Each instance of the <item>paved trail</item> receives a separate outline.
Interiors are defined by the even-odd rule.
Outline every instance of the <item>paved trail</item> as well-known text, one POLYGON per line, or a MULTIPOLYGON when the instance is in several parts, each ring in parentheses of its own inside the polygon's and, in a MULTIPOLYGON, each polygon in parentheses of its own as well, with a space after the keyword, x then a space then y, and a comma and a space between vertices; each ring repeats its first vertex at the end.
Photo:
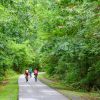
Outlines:
POLYGON ((42 83, 38 80, 39 81, 35 82, 33 77, 28 79, 30 80, 27 82, 26 83, 24 75, 21 75, 19 78, 19 82, 18 80, 19 86, 19 99, 17 100, 70 100, 68 98, 59 93, 53 89, 52 89, 46 85, 42 83))

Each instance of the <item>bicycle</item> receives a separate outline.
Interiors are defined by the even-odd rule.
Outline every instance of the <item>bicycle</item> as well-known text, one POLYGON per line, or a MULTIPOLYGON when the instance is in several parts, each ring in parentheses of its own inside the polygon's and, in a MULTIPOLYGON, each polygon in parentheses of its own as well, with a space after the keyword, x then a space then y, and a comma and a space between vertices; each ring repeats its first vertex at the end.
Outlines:
POLYGON ((34 75, 35 81, 36 83, 37 81, 37 75, 34 75))
POLYGON ((32 72, 29 72, 30 78, 32 77, 32 72))
POLYGON ((28 82, 28 76, 27 75, 25 76, 26 82, 28 82))

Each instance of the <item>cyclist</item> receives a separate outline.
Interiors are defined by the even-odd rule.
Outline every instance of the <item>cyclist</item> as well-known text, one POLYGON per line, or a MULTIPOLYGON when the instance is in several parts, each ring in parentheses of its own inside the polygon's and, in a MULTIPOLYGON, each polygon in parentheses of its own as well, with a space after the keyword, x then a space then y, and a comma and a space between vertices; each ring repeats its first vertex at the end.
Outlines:
POLYGON ((26 82, 28 82, 28 80, 29 70, 27 69, 26 68, 25 73, 26 82))
POLYGON ((36 67, 34 70, 35 82, 37 82, 38 70, 36 67))
POLYGON ((29 70, 30 77, 32 77, 32 67, 30 67, 29 70))

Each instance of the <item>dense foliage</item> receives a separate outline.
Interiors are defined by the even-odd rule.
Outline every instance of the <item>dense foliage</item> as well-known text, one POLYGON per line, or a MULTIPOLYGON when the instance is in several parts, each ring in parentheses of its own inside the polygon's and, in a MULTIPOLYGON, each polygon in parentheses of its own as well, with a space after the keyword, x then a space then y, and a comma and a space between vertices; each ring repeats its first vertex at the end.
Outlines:
POLYGON ((4 1, 6 0, 1 0, 0 3, 0 63, 0 76, 2 76, 7 68, 12 68, 15 70, 20 72, 25 68, 31 65, 36 65, 42 67, 49 75, 62 81, 67 85, 74 86, 72 87, 78 88, 82 88, 89 91, 93 89, 97 90, 100 89, 100 7, 99 0, 32 0, 9 0, 9 2, 4 1))
POLYGON ((30 13, 35 10, 30 11, 32 10, 30 9, 34 9, 32 5, 32 7, 28 5, 29 2, 26 3, 24 0, 24 2, 20 2, 16 0, 16 2, 11 0, 11 2, 8 0, 8 2, 7 2, 5 0, 1 1, 0 2, 0 76, 3 76, 5 73, 6 69, 10 68, 8 67, 12 68, 17 71, 22 72, 22 70, 26 67, 28 67, 28 65, 33 63, 34 61, 34 54, 33 49, 30 43, 32 41, 33 41, 36 35, 34 34, 33 34, 35 30, 32 25, 34 19, 32 20, 30 20, 30 17, 33 16, 33 13, 30 13))

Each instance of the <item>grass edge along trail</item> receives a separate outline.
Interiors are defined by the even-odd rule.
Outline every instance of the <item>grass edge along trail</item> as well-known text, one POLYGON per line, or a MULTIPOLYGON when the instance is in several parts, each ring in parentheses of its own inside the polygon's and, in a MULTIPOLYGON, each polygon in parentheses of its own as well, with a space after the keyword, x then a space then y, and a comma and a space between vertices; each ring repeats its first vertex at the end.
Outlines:
POLYGON ((51 80, 51 79, 47 77, 49 76, 45 74, 47 73, 43 73, 38 75, 40 76, 38 77, 40 81, 46 84, 50 87, 55 89, 62 94, 68 97, 69 99, 70 100, 75 100, 73 99, 78 100, 100 100, 100 94, 98 93, 93 93, 89 92, 91 93, 87 92, 78 92, 71 90, 70 90, 69 86, 67 90, 67 87, 63 86, 65 85, 57 81, 51 80))
POLYGON ((18 98, 18 80, 19 74, 18 74, 15 72, 11 70, 8 70, 6 74, 6 78, 1 82, 0 83, 0 100, 17 100, 18 98))

